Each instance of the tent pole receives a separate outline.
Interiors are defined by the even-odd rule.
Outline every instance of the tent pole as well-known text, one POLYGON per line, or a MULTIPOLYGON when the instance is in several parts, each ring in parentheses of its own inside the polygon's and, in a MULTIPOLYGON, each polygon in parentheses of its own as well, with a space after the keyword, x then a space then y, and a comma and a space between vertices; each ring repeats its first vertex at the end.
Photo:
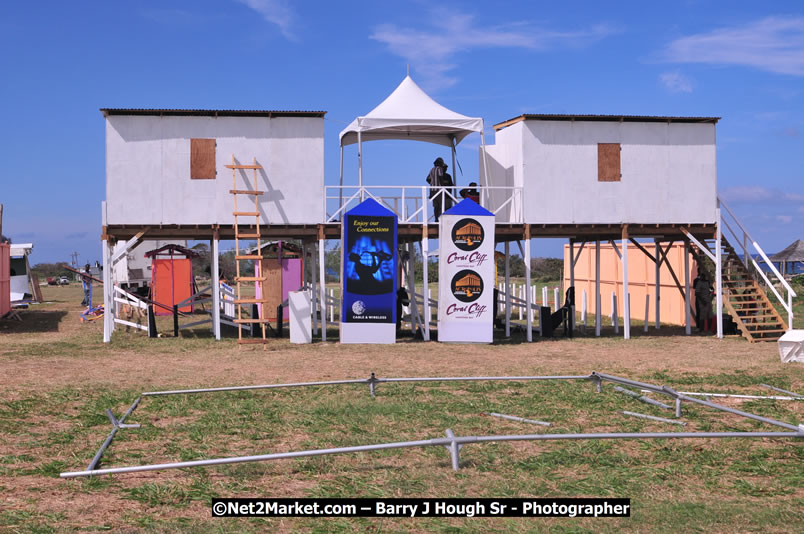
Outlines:
MULTIPOLYGON (((481 137, 481 148, 483 155, 483 165, 485 181, 485 184, 481 184, 481 186, 486 185, 484 186, 489 186, 489 180, 487 158, 487 154, 484 133, 484 124, 481 119, 481 129, 480 133, 481 137)), ((485 208, 488 204, 488 191, 485 189, 483 189, 484 196, 482 197, 483 201, 483 205, 485 208)))
POLYGON ((452 136, 451 141, 451 152, 452 162, 453 178, 453 182, 456 188, 458 185, 457 180, 456 157, 456 153, 455 138, 456 137, 452 136))
MULTIPOLYGON (((341 217, 340 210, 343 206, 343 160, 344 154, 343 150, 343 146, 341 143, 340 150, 340 169, 339 176, 339 204, 338 208, 339 218, 341 217)), ((326 218, 326 197, 324 203, 325 201, 324 215, 326 218)), ((325 189, 326 192, 326 186, 325 189)))
POLYGON ((359 168, 359 172, 358 176, 359 180, 360 195, 361 203, 364 199, 363 182, 363 176, 362 153, 362 136, 360 131, 358 130, 357 134, 358 138, 358 150, 359 168))

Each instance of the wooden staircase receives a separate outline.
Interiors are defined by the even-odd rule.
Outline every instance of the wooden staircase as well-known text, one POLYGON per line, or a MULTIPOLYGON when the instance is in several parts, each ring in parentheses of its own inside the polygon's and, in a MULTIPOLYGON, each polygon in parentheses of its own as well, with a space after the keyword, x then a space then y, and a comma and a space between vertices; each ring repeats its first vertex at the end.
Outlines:
POLYGON ((262 169, 255 159, 251 165, 237 164, 233 154, 231 164, 225 166, 233 171, 233 188, 229 191, 233 195, 234 207, 233 212, 234 218, 236 281, 236 297, 234 301, 237 312, 237 317, 233 322, 238 325, 238 346, 245 344, 262 344, 264 349, 267 342, 266 333, 266 326, 269 321, 263 312, 263 319, 258 316, 244 318, 242 307, 256 304, 260 307, 266 302, 263 284, 265 277, 259 276, 243 276, 241 269, 241 262, 262 260, 260 227, 261 223, 261 216, 259 206, 259 198, 264 192, 257 189, 258 181, 258 170, 262 169), (253 170, 253 189, 237 189, 237 173, 242 170, 253 170), (243 338, 243 325, 252 325, 258 323, 261 327, 262 338, 243 338), (240 246, 240 239, 256 239, 256 253, 252 254, 241 253, 240 246), (242 211, 238 206, 238 195, 248 196, 253 202, 253 211, 242 211), (240 228, 242 217, 255 217, 255 224, 248 231, 242 232, 240 228), (259 287, 261 298, 251 297, 243 297, 242 292, 243 287, 253 287, 255 296, 259 287))
MULTIPOLYGON (((751 342, 768 341, 777 341, 787 330, 787 324, 772 303, 765 292, 751 274, 726 238, 722 236, 721 241, 723 298, 724 308, 733 318, 743 336, 751 342)), ((711 280, 714 280, 714 264, 699 250, 693 245, 699 265, 711 275, 711 280)), ((705 243, 713 253, 716 247, 716 240, 707 240, 705 243)))

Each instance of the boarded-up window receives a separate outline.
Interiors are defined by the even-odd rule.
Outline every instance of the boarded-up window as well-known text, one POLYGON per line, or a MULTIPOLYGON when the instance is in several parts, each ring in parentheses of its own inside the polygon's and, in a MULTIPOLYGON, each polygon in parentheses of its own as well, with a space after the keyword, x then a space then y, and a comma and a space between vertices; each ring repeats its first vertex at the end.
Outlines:
POLYGON ((621 181, 621 148, 619 143, 598 143, 598 181, 606 182, 621 181))
POLYGON ((190 172, 191 179, 216 179, 216 139, 191 139, 190 172))

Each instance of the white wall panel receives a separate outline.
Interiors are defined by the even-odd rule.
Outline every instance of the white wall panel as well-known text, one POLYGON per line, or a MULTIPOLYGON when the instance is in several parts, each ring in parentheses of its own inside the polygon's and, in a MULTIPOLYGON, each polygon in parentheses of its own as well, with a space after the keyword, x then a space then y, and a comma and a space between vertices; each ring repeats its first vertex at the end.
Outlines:
MULTIPOLYGON (((291 117, 206 117, 108 116, 107 121, 107 207, 109 224, 233 224, 232 171, 224 166, 231 163, 233 154, 238 163, 251 165, 254 157, 264 168, 258 171, 258 188, 267 192, 259 201, 264 223, 285 224, 318 223, 321 218, 323 190, 323 118, 291 117), (217 140, 216 155, 217 178, 213 180, 190 180, 190 142, 191 138, 213 138, 217 140)), ((238 171, 237 188, 253 189, 253 171, 238 171)), ((241 195, 238 199, 240 211, 251 211, 253 200, 241 195)))
MULTIPOLYGON (((521 175, 525 190, 525 222, 554 224, 685 223, 711 223, 715 221, 716 195, 715 124, 554 121, 521 121, 497 133, 497 145, 521 146, 521 175), (597 143, 621 143, 621 182, 598 182, 597 143), (511 135, 498 135, 511 129, 511 135), (521 134, 521 142, 514 137, 521 134)), ((505 153, 508 149, 500 147, 497 153, 505 153)))

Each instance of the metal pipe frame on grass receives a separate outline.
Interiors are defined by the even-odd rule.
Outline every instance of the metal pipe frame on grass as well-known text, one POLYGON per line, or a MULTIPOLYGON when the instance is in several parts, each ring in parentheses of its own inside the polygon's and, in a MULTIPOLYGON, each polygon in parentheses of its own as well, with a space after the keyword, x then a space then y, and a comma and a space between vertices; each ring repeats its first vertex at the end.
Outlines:
MULTIPOLYGON (((794 432, 725 432, 625 433, 551 434, 501 435, 456 437, 451 430, 447 430, 447 438, 325 449, 193 461, 115 468, 95 469, 102 455, 121 426, 115 426, 98 451, 86 471, 60 473, 61 479, 106 474, 113 474, 272 460, 402 448, 433 446, 446 446, 451 452, 453 469, 458 470, 458 452, 464 444, 507 441, 614 439, 746 438, 804 438, 804 425, 796 426, 683 395, 665 386, 657 386, 601 373, 594 372, 588 375, 492 377, 431 377, 409 378, 377 378, 373 372, 367 379, 228 387, 148 392, 142 393, 117 423, 123 423, 145 396, 157 396, 200 393, 346 384, 368 384, 373 397, 377 383, 450 381, 551 380, 593 380, 599 392, 603 380, 641 388, 673 397, 678 401, 685 400, 789 429, 794 432)), ((677 401, 677 410, 681 403, 677 401)))
POLYGON ((515 435, 471 436, 457 437, 448 429, 446 438, 336 448, 225 458, 113 468, 61 473, 60 478, 71 478, 98 475, 116 474, 230 464, 318 456, 332 454, 343 454, 381 450, 435 446, 444 446, 450 450, 453 470, 458 470, 458 452, 465 444, 495 442, 518 441, 582 440, 601 439, 695 439, 728 438, 804 438, 804 428, 796 432, 681 432, 647 433, 599 433, 577 434, 537 434, 515 435))

